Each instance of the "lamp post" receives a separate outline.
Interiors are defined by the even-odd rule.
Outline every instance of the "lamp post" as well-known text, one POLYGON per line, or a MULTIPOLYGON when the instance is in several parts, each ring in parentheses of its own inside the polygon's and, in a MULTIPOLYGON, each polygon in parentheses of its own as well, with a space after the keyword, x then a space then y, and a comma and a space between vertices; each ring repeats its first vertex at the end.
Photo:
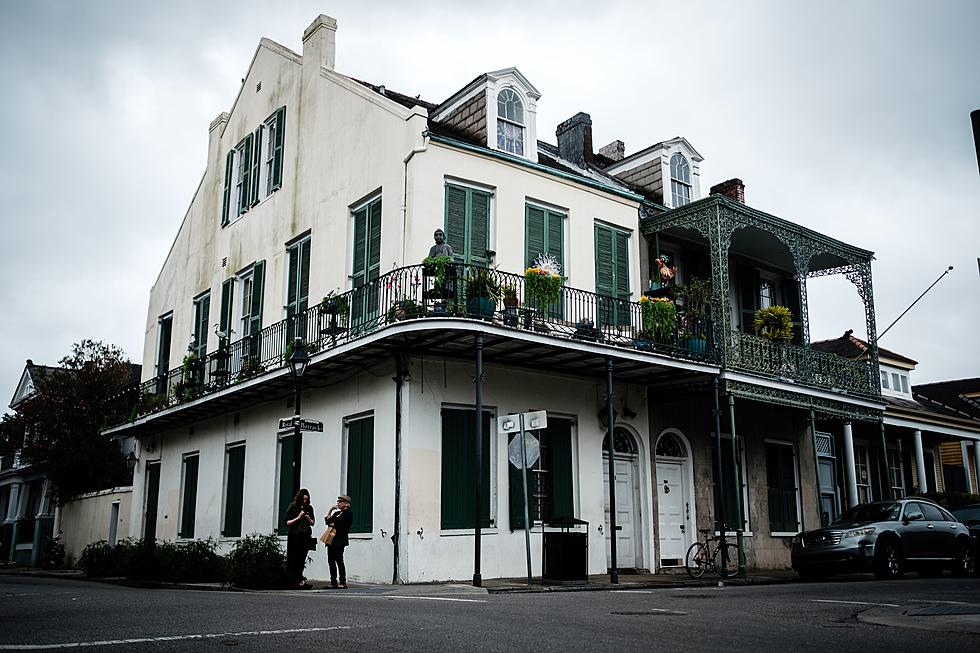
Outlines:
POLYGON ((302 460, 302 433, 300 425, 301 407, 301 396, 302 378, 308 366, 310 358, 307 352, 302 338, 295 337, 293 350, 287 361, 289 371, 295 380, 294 421, 294 463, 293 486, 292 490, 294 495, 299 489, 302 460))

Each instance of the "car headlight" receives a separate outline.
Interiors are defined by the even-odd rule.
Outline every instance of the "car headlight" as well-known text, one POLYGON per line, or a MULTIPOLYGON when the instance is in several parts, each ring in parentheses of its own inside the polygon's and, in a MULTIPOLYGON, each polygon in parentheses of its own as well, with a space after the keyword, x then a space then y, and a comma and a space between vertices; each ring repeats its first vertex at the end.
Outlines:
POLYGON ((844 534, 844 538, 849 538, 860 537, 871 534, 875 533, 875 527, 864 527, 847 531, 844 534))

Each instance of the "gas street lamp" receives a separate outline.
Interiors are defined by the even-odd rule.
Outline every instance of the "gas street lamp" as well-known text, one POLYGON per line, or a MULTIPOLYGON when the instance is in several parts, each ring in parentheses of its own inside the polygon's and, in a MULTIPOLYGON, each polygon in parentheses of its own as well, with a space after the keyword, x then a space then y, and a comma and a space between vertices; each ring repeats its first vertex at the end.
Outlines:
POLYGON ((287 361, 290 374, 295 380, 294 419, 294 463, 293 486, 292 490, 294 495, 300 488, 300 484, 302 448, 302 434, 300 422, 301 417, 301 396, 302 378, 309 364, 310 359, 302 338, 296 337, 293 344, 293 350, 287 361))

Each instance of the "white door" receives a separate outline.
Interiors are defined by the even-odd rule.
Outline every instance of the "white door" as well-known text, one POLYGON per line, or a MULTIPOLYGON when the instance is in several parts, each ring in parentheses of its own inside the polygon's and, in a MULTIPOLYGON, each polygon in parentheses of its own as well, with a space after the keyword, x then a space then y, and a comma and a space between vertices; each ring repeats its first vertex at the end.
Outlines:
POLYGON ((689 544, 688 501, 685 465, 679 463, 658 461, 656 466, 658 483, 659 511, 659 553, 662 565, 667 566, 682 565, 689 544))
MULTIPOLYGON (((634 484, 635 474, 632 460, 616 460, 615 462, 616 486, 617 568, 633 568, 637 567, 636 542, 636 533, 637 523, 635 507, 635 489, 634 484)), ((609 497, 608 456, 604 455, 603 465, 605 521, 607 565, 611 560, 609 513, 609 497)))

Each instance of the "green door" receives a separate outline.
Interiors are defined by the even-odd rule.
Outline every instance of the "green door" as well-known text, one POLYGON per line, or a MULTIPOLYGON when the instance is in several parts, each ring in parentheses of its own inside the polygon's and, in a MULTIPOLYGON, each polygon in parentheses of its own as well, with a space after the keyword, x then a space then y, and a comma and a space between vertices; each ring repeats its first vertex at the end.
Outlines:
POLYGON ((595 249, 596 293, 600 295, 597 319, 598 326, 628 326, 630 322, 629 236, 627 232, 606 225, 595 224, 595 249))

